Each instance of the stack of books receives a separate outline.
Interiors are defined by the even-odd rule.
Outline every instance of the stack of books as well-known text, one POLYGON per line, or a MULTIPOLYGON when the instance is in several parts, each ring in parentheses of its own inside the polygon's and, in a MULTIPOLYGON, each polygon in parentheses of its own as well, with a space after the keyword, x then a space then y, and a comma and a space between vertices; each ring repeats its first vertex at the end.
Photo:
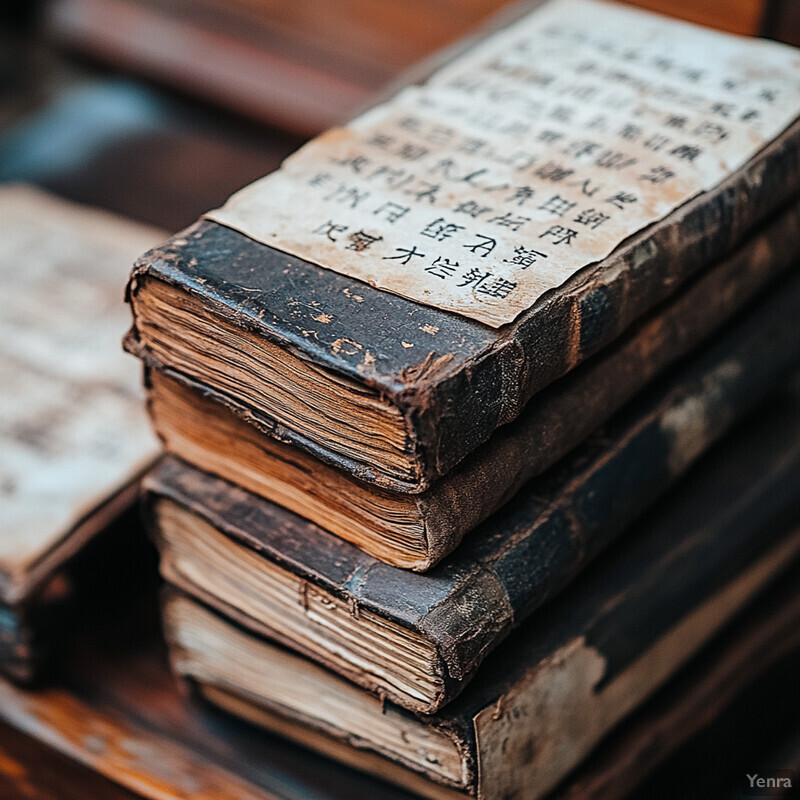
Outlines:
POLYGON ((329 131, 200 221, 139 260, 127 289, 134 321, 125 346, 143 361, 151 419, 170 456, 146 478, 146 511, 169 586, 163 612, 174 669, 217 706, 431 797, 538 798, 553 790, 619 721, 643 703, 790 564, 800 549, 795 491, 800 473, 799 401, 791 380, 800 363, 800 72, 796 52, 781 45, 737 38, 593 0, 554 0, 492 31, 344 128, 329 131))

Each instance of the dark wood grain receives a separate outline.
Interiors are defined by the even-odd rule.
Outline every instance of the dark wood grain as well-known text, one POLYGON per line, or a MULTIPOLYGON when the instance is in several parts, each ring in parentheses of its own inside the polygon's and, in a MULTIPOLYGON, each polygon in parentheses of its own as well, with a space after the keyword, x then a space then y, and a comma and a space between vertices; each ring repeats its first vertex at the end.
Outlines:
POLYGON ((135 800, 140 797, 56 751, 23 734, 6 724, 0 722, 0 796, 5 800, 98 800, 135 800))

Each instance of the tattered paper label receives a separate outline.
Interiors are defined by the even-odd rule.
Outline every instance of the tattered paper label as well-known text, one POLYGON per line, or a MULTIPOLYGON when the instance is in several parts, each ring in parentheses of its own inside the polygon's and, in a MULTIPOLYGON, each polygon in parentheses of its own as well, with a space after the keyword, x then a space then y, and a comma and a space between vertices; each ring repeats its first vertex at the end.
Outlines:
POLYGON ((330 130, 287 159, 278 171, 246 187, 208 217, 268 245, 385 290, 498 327, 515 319, 545 292, 559 286, 579 270, 606 257, 621 242, 738 169, 800 114, 800 52, 776 43, 731 36, 616 5, 588 0, 555 0, 483 42, 436 73, 422 86, 411 87, 342 128, 330 130))

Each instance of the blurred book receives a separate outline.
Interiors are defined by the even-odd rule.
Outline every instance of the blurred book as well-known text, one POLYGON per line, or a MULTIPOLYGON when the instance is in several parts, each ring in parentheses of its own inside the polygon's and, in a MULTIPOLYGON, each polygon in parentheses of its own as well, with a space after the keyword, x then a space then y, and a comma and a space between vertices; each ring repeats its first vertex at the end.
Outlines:
MULTIPOLYGON (((141 74, 247 116, 305 135, 312 135, 348 118, 374 94, 411 65, 481 27, 497 12, 533 7, 536 3, 513 3, 508 0, 437 0, 433 2, 390 0, 314 0, 307 2, 241 0, 49 0, 45 4, 45 24, 50 37, 62 45, 136 74, 141 74)), ((756 35, 761 23, 763 0, 720 0, 710 5, 681 0, 629 0, 633 5, 734 33, 756 35)))
POLYGON ((136 365, 120 351, 117 342, 128 321, 119 286, 137 252, 164 235, 159 231, 99 211, 70 204, 27 186, 0 187, 0 217, 4 221, 0 244, 0 484, 0 666, 19 679, 30 679, 49 648, 54 616, 67 605, 73 590, 69 567, 93 539, 107 529, 136 501, 139 475, 154 461, 158 448, 144 415, 136 365))

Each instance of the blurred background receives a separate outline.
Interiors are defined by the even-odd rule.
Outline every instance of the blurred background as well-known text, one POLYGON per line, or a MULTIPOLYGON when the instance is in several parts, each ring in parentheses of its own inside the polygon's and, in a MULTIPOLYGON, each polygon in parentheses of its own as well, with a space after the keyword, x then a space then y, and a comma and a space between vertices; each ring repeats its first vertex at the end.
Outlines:
MULTIPOLYGON (((0 7, 0 181, 28 181, 66 197, 173 230, 187 225, 201 213, 220 204, 231 192, 269 171, 310 136, 349 117, 416 63, 474 30, 512 3, 502 0, 6 0, 0 7)), ((637 0, 633 4, 735 33, 766 36, 794 43, 800 42, 800 3, 792 0, 637 0)))

